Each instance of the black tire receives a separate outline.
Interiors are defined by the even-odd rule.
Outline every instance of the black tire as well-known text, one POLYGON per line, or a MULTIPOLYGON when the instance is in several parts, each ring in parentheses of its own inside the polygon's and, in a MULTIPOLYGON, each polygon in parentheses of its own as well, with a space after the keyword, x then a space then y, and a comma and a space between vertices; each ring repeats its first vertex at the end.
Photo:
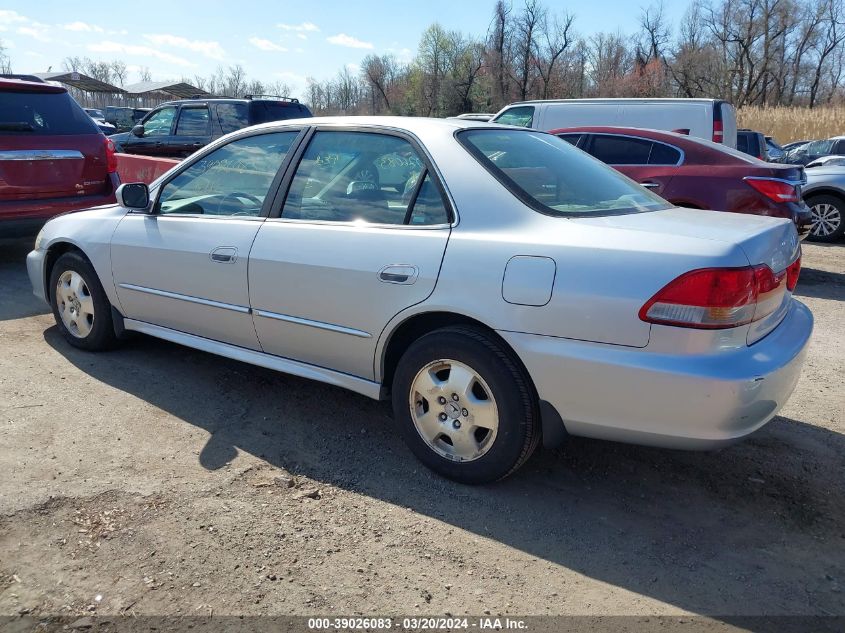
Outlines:
POLYGON ((99 351, 112 348, 116 342, 111 311, 111 305, 94 269, 82 255, 74 252, 68 252, 59 257, 51 270, 49 283, 47 288, 54 317, 60 331, 66 340, 75 347, 90 351, 99 351), (60 278, 69 272, 78 274, 84 282, 83 297, 92 299, 94 311, 90 323, 90 330, 83 336, 70 330, 63 320, 61 314, 65 301, 57 292, 57 286, 60 278))
POLYGON ((419 460, 438 474, 458 482, 468 484, 481 484, 496 481, 510 475, 527 461, 539 443, 541 432, 538 402, 529 377, 510 351, 492 336, 480 329, 468 326, 455 326, 436 330, 423 336, 410 345, 398 363, 392 386, 392 400, 395 422, 404 441, 419 460), (412 385, 419 372, 431 363, 441 359, 457 361, 471 368, 489 387, 498 410, 498 429, 490 445, 482 455, 469 461, 454 461, 441 455, 424 440, 413 419, 410 400, 412 385))
POLYGON ((813 214, 813 226, 808 239, 817 242, 830 243, 840 241, 845 233, 845 200, 831 195, 819 195, 806 198, 806 204, 810 207, 813 214), (829 231, 826 235, 821 234, 822 226, 819 220, 820 208, 824 205, 829 205, 829 207, 833 207, 838 214, 838 221, 835 215, 826 217, 825 231, 829 231), (831 222, 838 222, 838 226, 831 230, 831 222))

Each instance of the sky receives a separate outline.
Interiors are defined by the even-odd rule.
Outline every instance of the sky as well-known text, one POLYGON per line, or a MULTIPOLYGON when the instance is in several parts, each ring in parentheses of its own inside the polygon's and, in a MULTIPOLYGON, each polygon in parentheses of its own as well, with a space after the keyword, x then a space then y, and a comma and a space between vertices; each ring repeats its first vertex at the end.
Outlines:
MULTIPOLYGON (((264 0, 182 0, 97 3, 81 11, 79 2, 5 0, 0 11, 0 39, 16 73, 27 73, 64 70, 62 60, 70 56, 89 57, 95 60, 123 59, 129 70, 128 84, 138 81, 138 68, 149 67, 154 81, 213 74, 217 67, 241 63, 249 78, 269 82, 282 81, 292 87, 294 96, 302 97, 308 76, 321 80, 333 77, 344 65, 357 72, 361 60, 368 54, 392 53, 403 62, 412 58, 423 30, 434 22, 481 38, 487 32, 495 0, 371 0, 275 2, 264 0)), ((635 32, 640 8, 653 4, 656 0, 595 0, 591 2, 544 1, 551 13, 561 13, 568 8, 576 15, 575 28, 585 34, 601 31, 635 32)), ((663 7, 671 23, 676 24, 691 0, 667 0, 663 7)), ((512 0, 516 9, 521 0, 512 0)))

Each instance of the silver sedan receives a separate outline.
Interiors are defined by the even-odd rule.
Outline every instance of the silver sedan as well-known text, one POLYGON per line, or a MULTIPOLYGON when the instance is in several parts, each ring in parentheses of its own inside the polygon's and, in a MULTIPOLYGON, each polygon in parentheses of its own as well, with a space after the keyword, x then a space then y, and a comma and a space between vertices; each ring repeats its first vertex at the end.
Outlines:
POLYGON ((90 351, 110 347, 131 330, 242 361, 344 387, 373 398, 392 398, 397 431, 421 461, 446 477, 471 484, 497 480, 520 468, 539 444, 558 445, 568 434, 678 448, 713 448, 736 440, 763 426, 787 400, 797 382, 812 328, 812 313, 792 296, 800 268, 800 245, 792 222, 757 216, 678 209, 556 137, 535 131, 461 120, 351 117, 286 121, 241 130, 205 147, 150 185, 126 184, 117 192, 118 204, 55 218, 44 227, 27 262, 34 293, 50 303, 59 329, 70 344, 90 351))

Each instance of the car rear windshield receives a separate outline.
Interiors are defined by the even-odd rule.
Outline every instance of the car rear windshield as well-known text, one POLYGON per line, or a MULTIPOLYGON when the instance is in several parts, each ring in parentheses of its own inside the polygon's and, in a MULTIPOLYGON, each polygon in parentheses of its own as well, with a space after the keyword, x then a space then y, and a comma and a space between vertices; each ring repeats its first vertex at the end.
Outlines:
POLYGON ((89 134, 100 134, 94 122, 76 102, 66 93, 18 92, 4 92, 0 98, 0 134, 66 135, 89 134))
POLYGON ((671 207, 667 202, 556 136, 532 131, 483 129, 468 129, 458 133, 458 139, 479 162, 519 199, 540 212, 555 216, 611 215, 664 209, 671 207))

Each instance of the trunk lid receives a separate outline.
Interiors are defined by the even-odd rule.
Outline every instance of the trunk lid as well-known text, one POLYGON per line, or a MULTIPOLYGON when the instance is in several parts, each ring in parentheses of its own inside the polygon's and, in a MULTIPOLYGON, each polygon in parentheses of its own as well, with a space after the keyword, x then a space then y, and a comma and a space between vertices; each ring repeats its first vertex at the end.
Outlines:
POLYGON ((91 195, 103 191, 107 180, 106 154, 104 137, 93 134, 81 135, 28 137, 25 143, 17 138, 13 143, 8 136, 0 136, 0 200, 27 200, 60 197, 91 195), (18 149, 22 145, 26 145, 26 149, 18 149))

